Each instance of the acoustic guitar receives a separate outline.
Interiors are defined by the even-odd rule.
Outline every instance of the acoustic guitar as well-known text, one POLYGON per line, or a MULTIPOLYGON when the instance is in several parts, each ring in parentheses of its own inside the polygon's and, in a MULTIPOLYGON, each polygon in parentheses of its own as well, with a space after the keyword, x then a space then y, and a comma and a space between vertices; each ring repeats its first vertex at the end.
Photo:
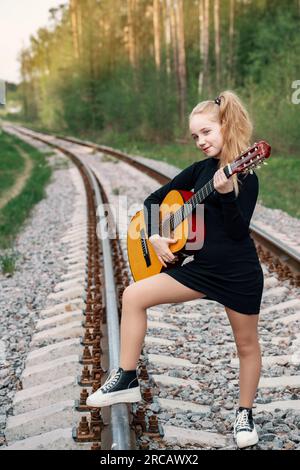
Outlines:
MULTIPOLYGON (((190 246, 202 246, 205 238, 205 229, 204 222, 201 224, 202 230, 196 230, 196 207, 200 204, 214 191, 213 178, 195 193, 191 191, 183 190, 171 190, 166 196, 159 207, 159 234, 165 237, 177 239, 176 243, 169 245, 170 251, 176 256, 177 260, 175 263, 166 263, 168 267, 164 267, 159 260, 151 243, 148 239, 147 230, 147 226, 145 222, 144 210, 138 211, 131 219, 127 234, 127 246, 129 263, 134 282, 151 276, 157 274, 177 265, 181 265, 186 257, 191 255, 196 251, 190 246)), ((239 156, 232 162, 226 165, 223 170, 227 178, 236 173, 253 173, 253 169, 260 168, 259 163, 267 164, 264 160, 270 157, 271 151, 270 145, 264 141, 260 141, 252 146, 239 156)))

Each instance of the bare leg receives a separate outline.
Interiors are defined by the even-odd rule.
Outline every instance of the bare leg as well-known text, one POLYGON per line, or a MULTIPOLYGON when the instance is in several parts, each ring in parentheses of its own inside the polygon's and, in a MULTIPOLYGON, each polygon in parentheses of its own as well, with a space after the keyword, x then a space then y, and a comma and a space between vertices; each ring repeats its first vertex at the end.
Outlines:
POLYGON ((240 364, 239 384, 240 388, 240 395, 239 406, 251 408, 253 405, 259 381, 261 369, 261 354, 257 328, 259 315, 249 315, 241 314, 227 307, 225 307, 233 332, 237 348, 240 364))
POLYGON ((160 273, 149 278, 141 280, 128 286, 123 293, 122 306, 121 331, 120 366, 125 370, 134 370, 137 366, 147 328, 147 318, 146 309, 153 306, 168 303, 178 303, 205 297, 202 293, 189 288, 177 281, 166 273, 160 273))

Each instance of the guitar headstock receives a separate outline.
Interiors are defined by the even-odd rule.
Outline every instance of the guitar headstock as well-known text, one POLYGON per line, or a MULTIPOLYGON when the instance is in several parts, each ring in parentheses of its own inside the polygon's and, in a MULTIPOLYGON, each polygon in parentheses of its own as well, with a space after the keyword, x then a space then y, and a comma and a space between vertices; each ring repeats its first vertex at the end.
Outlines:
POLYGON ((259 169, 261 163, 267 165, 265 160, 270 157, 271 151, 271 147, 266 141, 260 141, 249 148, 231 163, 230 162, 230 167, 232 174, 237 173, 243 173, 248 174, 249 172, 252 174, 254 169, 259 169))

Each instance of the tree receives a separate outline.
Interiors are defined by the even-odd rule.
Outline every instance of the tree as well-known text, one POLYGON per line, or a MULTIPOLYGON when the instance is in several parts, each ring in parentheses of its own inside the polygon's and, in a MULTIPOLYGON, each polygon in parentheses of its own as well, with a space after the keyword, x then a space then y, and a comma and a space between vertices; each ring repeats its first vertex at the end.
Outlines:
POLYGON ((133 68, 136 68, 137 64, 135 36, 134 17, 135 6, 136 0, 127 0, 127 4, 128 24, 128 45, 129 59, 131 64, 133 68))
POLYGON ((220 77, 221 73, 220 60, 220 50, 221 46, 220 41, 220 4, 219 0, 215 0, 214 3, 214 24, 215 42, 215 46, 216 68, 216 87, 218 91, 220 87, 220 77))
POLYGON ((171 59, 170 55, 171 49, 171 30, 170 9, 170 0, 163 0, 162 5, 163 3, 163 7, 164 29, 165 45, 166 61, 166 70, 169 77, 171 73, 171 59))
POLYGON ((233 65, 234 59, 234 27, 235 5, 235 0, 230 0, 229 19, 229 45, 228 66, 228 85, 231 89, 234 85, 233 65))
POLYGON ((179 99, 180 121, 181 125, 183 126, 185 122, 186 106, 186 63, 185 46, 184 29, 183 6, 183 0, 174 0, 175 18, 176 31, 176 35, 178 47, 177 49, 178 53, 178 72, 179 94, 179 99))
POLYGON ((209 61, 208 63, 209 41, 209 8, 210 4, 209 0, 199 0, 199 16, 200 38, 200 56, 201 68, 199 73, 198 84, 198 93, 200 97, 206 88, 208 83, 208 69, 209 61))
POLYGON ((79 14, 78 8, 78 4, 77 0, 70 0, 70 12, 72 29, 73 45, 74 55, 75 59, 79 59, 79 36, 78 17, 78 12, 79 14))
POLYGON ((153 21, 154 41, 154 45, 155 65, 157 70, 159 70, 161 65, 161 51, 160 30, 160 0, 153 0, 153 21))

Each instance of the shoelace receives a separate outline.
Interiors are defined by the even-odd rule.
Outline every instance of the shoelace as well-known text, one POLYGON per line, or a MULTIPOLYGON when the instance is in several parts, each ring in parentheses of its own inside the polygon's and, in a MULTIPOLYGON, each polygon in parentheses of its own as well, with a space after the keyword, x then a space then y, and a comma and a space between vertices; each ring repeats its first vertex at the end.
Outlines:
POLYGON ((243 411, 239 412, 236 418, 235 425, 236 431, 237 431, 242 428, 248 427, 250 429, 249 421, 248 416, 247 410, 241 410, 243 411))
POLYGON ((105 383, 101 388, 102 390, 107 391, 110 387, 115 385, 117 382, 120 376, 120 373, 117 373, 117 369, 112 369, 112 371, 110 373, 108 378, 105 383))

